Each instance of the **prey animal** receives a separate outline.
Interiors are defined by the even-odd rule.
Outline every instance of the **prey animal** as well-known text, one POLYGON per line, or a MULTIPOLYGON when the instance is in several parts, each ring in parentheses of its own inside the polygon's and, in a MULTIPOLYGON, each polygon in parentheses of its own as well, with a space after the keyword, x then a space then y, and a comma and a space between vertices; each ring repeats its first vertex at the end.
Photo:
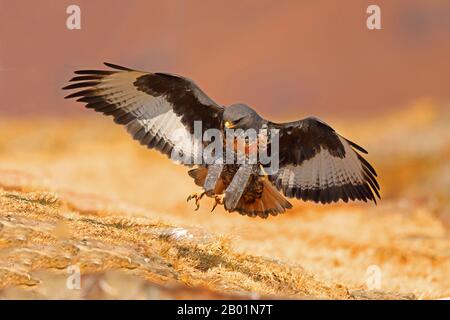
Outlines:
MULTIPOLYGON (((79 89, 65 97, 85 103, 87 108, 113 117, 114 122, 125 127, 134 139, 151 149, 155 149, 172 158, 174 154, 192 157, 198 152, 198 145, 205 145, 202 134, 213 128, 223 134, 223 141, 227 144, 225 131, 229 129, 276 131, 278 170, 265 173, 260 162, 252 163, 242 162, 183 163, 193 168, 188 172, 198 186, 203 187, 203 192, 190 195, 187 200, 195 200, 198 209, 200 199, 206 195, 215 199, 214 209, 218 204, 223 205, 226 211, 262 218, 283 213, 293 205, 285 198, 293 198, 325 204, 341 200, 345 202, 357 200, 376 202, 380 189, 374 169, 360 153, 368 153, 363 148, 338 134, 335 130, 321 120, 311 117, 287 123, 276 123, 263 118, 254 110, 245 104, 235 104, 226 107, 218 104, 209 97, 190 79, 173 74, 144 72, 112 64, 104 63, 111 70, 79 70, 63 90, 79 89), (200 135, 196 134, 195 123, 201 123, 200 135)), ((244 158, 248 158, 252 152, 260 151, 258 147, 253 148, 244 140, 244 158)), ((266 144, 266 149, 270 149, 271 144, 266 144)), ((167 181, 167 188, 173 182, 167 181)))

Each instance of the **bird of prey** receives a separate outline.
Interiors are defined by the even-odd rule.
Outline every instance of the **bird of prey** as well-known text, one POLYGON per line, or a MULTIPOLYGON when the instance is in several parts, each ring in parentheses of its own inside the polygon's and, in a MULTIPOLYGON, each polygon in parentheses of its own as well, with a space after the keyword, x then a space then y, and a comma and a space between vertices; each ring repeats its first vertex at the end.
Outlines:
POLYGON ((112 116, 115 123, 125 126, 133 138, 149 148, 153 148, 170 157, 175 149, 185 155, 195 153, 193 146, 206 143, 194 134, 195 121, 200 121, 202 133, 212 128, 223 132, 229 128, 246 130, 251 128, 257 130, 262 128, 278 130, 278 151, 279 169, 275 172, 261 175, 260 163, 253 164, 225 163, 197 164, 188 173, 203 190, 201 194, 193 193, 187 200, 194 199, 198 207, 200 199, 205 195, 216 200, 214 207, 219 203, 229 212, 237 212, 243 215, 266 218, 270 215, 280 214, 293 207, 286 197, 326 204, 341 200, 345 202, 357 200, 376 202, 380 189, 374 168, 360 155, 368 151, 341 136, 332 128, 321 120, 311 117, 287 123, 276 123, 263 118, 247 105, 237 104, 225 107, 218 104, 209 97, 190 79, 172 74, 143 72, 112 64, 104 63, 111 70, 79 70, 64 89, 80 89, 66 97, 85 103, 87 108, 112 116), (174 132, 184 132, 184 138, 175 138, 174 132))

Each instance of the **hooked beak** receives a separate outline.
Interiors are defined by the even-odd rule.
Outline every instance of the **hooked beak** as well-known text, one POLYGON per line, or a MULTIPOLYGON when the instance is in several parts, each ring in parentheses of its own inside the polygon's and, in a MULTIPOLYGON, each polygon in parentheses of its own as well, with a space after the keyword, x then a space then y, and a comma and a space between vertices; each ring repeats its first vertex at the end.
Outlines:
POLYGON ((226 128, 230 129, 234 127, 234 124, 230 121, 226 121, 225 120, 224 125, 226 128))

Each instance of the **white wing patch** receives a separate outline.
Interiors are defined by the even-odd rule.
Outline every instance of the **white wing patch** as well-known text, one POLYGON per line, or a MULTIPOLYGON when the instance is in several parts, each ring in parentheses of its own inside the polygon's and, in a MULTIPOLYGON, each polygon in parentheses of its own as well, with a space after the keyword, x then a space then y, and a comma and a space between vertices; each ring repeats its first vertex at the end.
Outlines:
POLYGON ((298 186, 307 189, 312 189, 328 187, 341 186, 347 184, 362 184, 365 180, 362 166, 355 152, 344 139, 339 138, 345 149, 345 157, 341 158, 335 157, 330 154, 328 150, 322 149, 312 158, 304 161, 299 165, 287 165, 280 169, 279 176, 283 185, 287 185, 292 188, 298 186))
POLYGON ((202 160, 201 147, 201 136, 197 138, 194 134, 196 121, 202 120, 201 134, 203 134, 203 128, 215 128, 220 127, 223 108, 210 99, 195 83, 184 77, 162 73, 147 73, 108 63, 104 65, 116 70, 80 70, 73 72, 78 75, 69 80, 71 84, 62 89, 68 90, 77 89, 82 90, 68 95, 64 98, 78 98, 77 101, 86 103, 86 107, 113 117, 115 122, 124 126, 131 135, 142 144, 160 151, 177 161, 190 165, 202 160))
POLYGON ((159 149, 165 153, 171 151, 173 147, 177 152, 181 152, 185 156, 194 159, 194 154, 197 150, 194 146, 194 137, 181 122, 181 116, 176 115, 173 111, 172 105, 168 102, 164 96, 155 97, 138 90, 133 84, 136 78, 146 74, 146 73, 134 71, 123 73, 115 73, 102 78, 99 84, 93 87, 95 93, 102 96, 105 101, 132 115, 134 119, 126 124, 127 131, 137 140, 142 144, 159 149))

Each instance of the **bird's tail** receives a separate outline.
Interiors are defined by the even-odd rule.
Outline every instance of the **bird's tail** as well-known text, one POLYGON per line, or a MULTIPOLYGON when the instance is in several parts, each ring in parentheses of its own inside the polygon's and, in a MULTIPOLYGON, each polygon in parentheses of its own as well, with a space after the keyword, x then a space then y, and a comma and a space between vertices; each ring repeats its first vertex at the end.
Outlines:
MULTIPOLYGON (((233 211, 236 211, 243 215, 247 215, 251 217, 260 216, 258 217, 266 218, 270 215, 275 215, 283 213, 288 209, 292 208, 291 204, 281 193, 277 191, 273 184, 264 176, 263 185, 263 192, 261 198, 258 199, 252 202, 246 202, 243 197, 242 197, 233 211)), ((203 187, 208 171, 208 169, 204 167, 201 167, 190 170, 188 173, 194 180, 197 185, 203 187)), ((217 195, 223 192, 223 184, 220 180, 215 191, 217 195)))
POLYGON ((270 215, 277 215, 283 213, 288 209, 292 208, 291 203, 280 194, 268 179, 264 177, 263 184, 263 192, 261 198, 258 199, 252 202, 246 202, 242 197, 235 210, 241 214, 246 215, 253 217, 258 216, 262 218, 266 218, 270 215))

